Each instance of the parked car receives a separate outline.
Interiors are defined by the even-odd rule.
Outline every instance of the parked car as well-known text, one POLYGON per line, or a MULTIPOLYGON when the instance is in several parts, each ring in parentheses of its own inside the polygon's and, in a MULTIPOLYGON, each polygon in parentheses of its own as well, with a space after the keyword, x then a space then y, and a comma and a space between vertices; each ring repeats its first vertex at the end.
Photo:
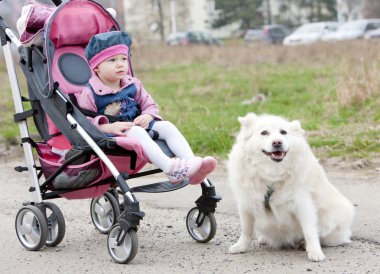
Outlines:
POLYGON ((223 45, 223 42, 219 39, 215 38, 210 32, 199 32, 202 38, 203 43, 207 45, 214 45, 219 46, 223 45))
POLYGON ((339 22, 317 22, 313 23, 307 23, 303 25, 298 28, 291 34, 284 39, 283 44, 287 46, 305 44, 309 44, 320 41, 322 37, 329 33, 335 32, 339 26, 339 22))
POLYGON ((380 19, 364 19, 360 20, 356 20, 347 22, 341 25, 336 32, 325 35, 322 40, 325 41, 340 41, 347 40, 364 38, 364 37, 369 31, 377 29, 380 27, 380 19))
POLYGON ((379 39, 380 37, 380 28, 377 29, 368 31, 364 36, 365 39, 379 39))
POLYGON ((207 32, 195 31, 187 31, 183 32, 179 32, 171 33, 168 37, 165 43, 169 46, 176 46, 197 45, 222 45, 222 42, 218 39, 214 38, 211 33, 207 32))
POLYGON ((249 45, 258 42, 270 44, 281 44, 284 38, 288 35, 289 31, 288 30, 285 26, 279 25, 266 25, 259 29, 251 29, 247 30, 244 37, 244 41, 246 45, 249 45))

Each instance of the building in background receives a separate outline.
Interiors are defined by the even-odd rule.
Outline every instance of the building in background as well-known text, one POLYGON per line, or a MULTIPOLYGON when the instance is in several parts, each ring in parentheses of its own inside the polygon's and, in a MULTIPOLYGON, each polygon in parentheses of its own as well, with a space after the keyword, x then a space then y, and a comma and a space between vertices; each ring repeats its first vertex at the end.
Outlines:
POLYGON ((215 16, 215 7, 214 0, 198 0, 194 1, 182 0, 124 0, 124 17, 125 29, 140 43, 157 43, 162 41, 172 32, 193 30, 200 31, 210 31, 213 16, 215 16))
MULTIPOLYGON (((145 44, 161 43, 168 37, 170 33, 180 31, 210 31, 215 37, 222 38, 226 38, 237 37, 243 33, 239 20, 224 26, 217 29, 212 29, 212 22, 217 18, 220 11, 215 9, 215 3, 218 0, 94 0, 102 4, 105 8, 112 7, 117 11, 117 19, 123 29, 129 32, 138 43, 145 44)), ((304 0, 263 0, 258 12, 262 13, 263 19, 263 24, 282 24, 293 27, 309 22, 318 21, 316 14, 324 16, 328 11, 324 5, 328 1, 304 0)), ((380 0, 331 0, 337 12, 335 17, 331 20, 337 20, 341 22, 358 19, 380 17, 380 0)), ((1 14, 7 21, 12 29, 15 29, 16 21, 20 15, 22 6, 25 4, 26 0, 2 0, 0 3, 1 14)), ((36 0, 38 1, 53 4, 51 0, 36 0)))
POLYGON ((351 20, 363 19, 364 17, 364 13, 363 13, 365 1, 357 0, 336 0, 337 4, 337 18, 339 22, 345 22, 351 20))

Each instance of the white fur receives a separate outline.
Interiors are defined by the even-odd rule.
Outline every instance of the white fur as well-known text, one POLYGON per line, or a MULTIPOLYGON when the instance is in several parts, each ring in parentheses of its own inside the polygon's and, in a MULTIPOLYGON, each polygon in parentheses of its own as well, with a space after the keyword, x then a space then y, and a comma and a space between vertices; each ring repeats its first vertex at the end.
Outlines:
POLYGON ((350 242, 351 232, 351 226, 354 214, 354 206, 329 181, 323 169, 313 154, 304 137, 304 132, 298 121, 290 122, 278 116, 268 115, 257 116, 251 112, 247 116, 238 118, 241 128, 229 157, 228 166, 229 180, 237 202, 242 231, 239 240, 229 248, 229 253, 241 253, 247 251, 254 231, 256 233, 259 243, 269 245, 275 248, 288 247, 298 247, 301 243, 305 243, 308 258, 313 261, 322 261, 325 257, 320 246, 336 246, 350 242), (262 150, 269 152, 273 151, 272 142, 282 142, 281 150, 288 151, 282 161, 277 162, 272 160, 268 155, 264 154, 262 150), (270 209, 266 209, 264 205, 264 198, 268 187, 275 189, 270 200, 270 209))

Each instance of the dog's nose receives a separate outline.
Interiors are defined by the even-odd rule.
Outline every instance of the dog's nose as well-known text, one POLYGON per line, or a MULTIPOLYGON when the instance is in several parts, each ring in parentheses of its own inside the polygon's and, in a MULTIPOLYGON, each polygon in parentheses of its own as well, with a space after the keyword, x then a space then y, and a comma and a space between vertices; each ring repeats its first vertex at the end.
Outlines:
POLYGON ((282 146, 282 140, 273 140, 272 142, 272 146, 277 148, 282 146))

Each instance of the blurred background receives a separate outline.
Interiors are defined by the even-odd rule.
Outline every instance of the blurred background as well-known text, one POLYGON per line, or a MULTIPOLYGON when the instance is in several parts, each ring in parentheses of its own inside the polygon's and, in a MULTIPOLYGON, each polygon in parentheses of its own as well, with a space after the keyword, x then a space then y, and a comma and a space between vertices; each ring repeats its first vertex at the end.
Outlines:
MULTIPOLYGON (((135 74, 159 104, 163 116, 177 124, 198 154, 214 154, 224 158, 228 154, 239 126, 236 118, 249 112, 278 114, 287 118, 300 120, 307 133, 308 140, 320 159, 333 157, 370 159, 380 156, 380 0, 142 0, 111 0, 96 2, 116 10, 118 23, 133 36, 132 62, 135 74)), ((19 133, 12 117, 14 110, 6 68, 0 50, 0 92, 3 98, 0 105, 5 114, 0 117, 0 137, 7 144, 17 144, 19 133)), ((16 22, 26 1, 16 0, 2 0, 0 4, 0 14, 16 32, 16 22)), ((24 79, 20 74, 20 81, 23 92, 27 93, 24 79)), ((40 1, 51 5, 51 1, 40 1)))
MULTIPOLYGON (((284 37, 303 24, 317 22, 336 22, 335 26, 320 27, 325 33, 334 31, 345 22, 362 19, 380 18, 380 1, 376 0, 241 0, 237 1, 229 0, 196 0, 192 1, 184 0, 105 0, 97 2, 106 7, 113 7, 117 12, 117 18, 122 28, 128 31, 142 44, 149 44, 163 42, 172 42, 174 34, 178 33, 178 43, 184 43, 183 32, 195 32, 193 36, 187 37, 188 43, 194 43, 203 38, 204 43, 212 43, 212 36, 216 39, 224 39, 241 38, 249 32, 252 36, 251 40, 260 40, 260 34, 263 41, 274 43, 281 43, 284 37), (252 30, 263 30, 255 35, 252 30)), ((1 14, 9 23, 14 28, 16 21, 20 15, 22 6, 29 1, 21 0, 3 0, 1 6, 1 14)), ((368 31, 378 27, 378 25, 364 27, 368 31)), ((53 1, 39 0, 51 5, 53 1)), ((307 31, 313 31, 312 27, 307 31)))

